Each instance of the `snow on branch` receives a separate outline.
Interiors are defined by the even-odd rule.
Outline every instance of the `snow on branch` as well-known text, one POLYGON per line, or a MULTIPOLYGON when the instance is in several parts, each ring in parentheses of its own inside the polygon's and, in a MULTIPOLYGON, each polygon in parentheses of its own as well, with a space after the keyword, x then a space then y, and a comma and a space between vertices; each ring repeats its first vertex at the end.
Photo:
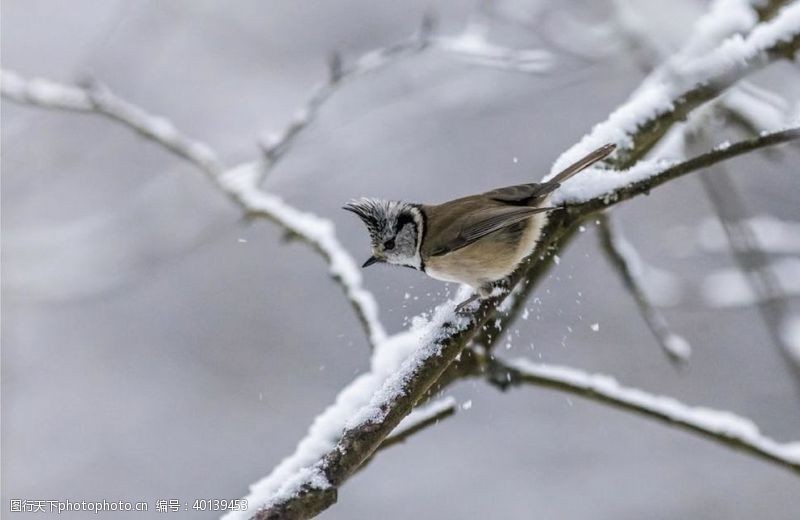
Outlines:
POLYGON ((371 345, 385 341, 386 333, 378 317, 378 307, 375 298, 363 285, 361 273, 355 261, 338 240, 332 222, 311 213, 298 210, 277 196, 261 190, 256 186, 262 163, 247 163, 226 171, 216 154, 207 146, 184 135, 168 120, 151 114, 119 97, 106 87, 96 83, 83 87, 71 86, 41 79, 26 79, 12 71, 2 70, 0 74, 0 92, 3 98, 23 104, 47 108, 99 114, 130 128, 199 168, 219 188, 248 215, 267 218, 303 240, 324 257, 329 266, 331 276, 339 283, 351 303, 364 327, 371 345))
MULTIPOLYGON (((631 0, 617 0, 615 5, 620 27, 629 42, 629 51, 640 57, 644 49, 649 58, 639 60, 644 70, 650 73, 644 84, 667 82, 683 64, 707 54, 727 38, 749 33, 756 24, 769 19, 790 1, 787 0, 713 0, 707 13, 696 22, 689 38, 679 50, 670 56, 647 29, 646 21, 636 14, 636 10, 631 0), (656 68, 656 64, 667 56, 666 61, 656 68)), ((746 81, 741 81, 714 102, 715 110, 724 114, 728 120, 754 136, 762 131, 786 126, 789 122, 790 109, 787 102, 781 96, 746 81)))
POLYGON ((240 165, 225 172, 219 179, 220 186, 243 207, 249 216, 266 218, 277 224, 307 243, 327 260, 330 274, 341 286, 363 326, 373 348, 385 340, 387 336, 384 328, 379 319, 377 302, 371 292, 364 287, 361 271, 353 258, 337 238, 333 222, 309 212, 296 209, 277 196, 258 188, 263 163, 257 162, 240 165))
MULTIPOLYGON (((357 377, 339 393, 332 405, 315 418, 307 434, 299 443, 294 453, 279 463, 269 475, 252 485, 248 497, 248 503, 256 507, 261 507, 283 496, 291 495, 294 490, 285 484, 303 474, 310 475, 308 468, 315 466, 326 454, 335 448, 349 419, 362 408, 368 405, 373 394, 377 392, 388 378, 400 368, 405 360, 413 353, 423 336, 423 328, 414 328, 393 336, 376 346, 372 355, 369 371, 357 377)), ((228 520, 246 518, 250 516, 242 512, 230 512, 224 517, 228 520)))
POLYGON ((607 120, 599 124, 577 144, 559 157, 551 171, 552 175, 605 143, 615 143, 619 148, 610 161, 614 167, 621 169, 630 167, 647 154, 675 123, 683 120, 695 108, 714 98, 742 78, 781 58, 794 59, 800 45, 800 3, 796 2, 784 8, 770 21, 758 24, 746 37, 734 35, 710 52, 682 63, 676 63, 668 77, 657 71, 657 76, 645 80, 628 101, 610 115, 607 120))
MULTIPOLYGON (((461 356, 458 376, 452 380, 467 378, 480 378, 503 390, 523 384, 539 386, 583 397, 593 401, 612 406, 635 415, 659 419, 669 426, 676 427, 701 436, 706 439, 742 450, 746 453, 783 466, 800 473, 800 441, 779 443, 763 435, 752 421, 728 412, 686 405, 670 397, 653 395, 641 390, 622 386, 609 376, 589 373, 569 367, 538 364, 525 359, 509 362, 498 358, 482 347, 478 346, 465 349, 461 356)), ((796 321, 784 330, 796 342, 800 342, 800 321, 796 321)))
POLYGON ((177 130, 170 121, 162 117, 150 114, 118 97, 106 87, 96 82, 90 82, 83 87, 66 85, 39 78, 27 79, 10 70, 1 70, 0 75, 0 90, 2 97, 19 103, 47 108, 99 114, 118 122, 162 146, 174 154, 192 163, 213 179, 222 172, 222 166, 216 155, 207 145, 189 138, 177 130))
POLYGON ((568 210, 574 214, 583 215, 614 205, 638 195, 647 194, 654 188, 674 179, 713 165, 734 157, 767 147, 781 144, 800 139, 800 126, 762 134, 757 137, 732 143, 723 143, 708 152, 681 162, 658 160, 643 160, 627 170, 622 171, 595 169, 586 172, 566 182, 554 195, 552 199, 555 204, 570 204, 568 210))
POLYGON ((713 0, 706 13, 697 20, 689 38, 678 52, 671 56, 669 60, 660 68, 662 73, 669 74, 669 70, 690 60, 702 56, 716 48, 722 41, 733 36, 750 32, 758 23, 769 20, 792 0, 713 0))
MULTIPOLYGON (((470 316, 455 313, 455 302, 447 302, 437 308, 429 322, 417 325, 410 331, 387 341, 376 350, 370 372, 359 377, 339 395, 336 403, 316 419, 309 434, 300 444, 294 455, 285 460, 266 478, 252 486, 247 502, 261 508, 252 518, 307 518, 315 515, 335 502, 337 488, 356 472, 392 432, 461 351, 469 337, 486 317, 490 305, 470 316), (327 486, 318 485, 323 477, 327 486), (306 480, 297 486, 298 478, 306 480)), ((231 512, 224 518, 232 520, 246 517, 245 512, 231 512)), ((458 295, 465 298, 467 291, 461 290, 458 295)))
POLYGON ((626 288, 636 303, 642 317, 663 350, 671 361, 678 362, 686 361, 691 353, 691 346, 684 338, 674 333, 670 330, 666 320, 659 310, 652 304, 647 294, 642 276, 643 269, 638 253, 619 231, 609 215, 602 214, 598 228, 602 248, 614 268, 619 274, 626 288))
POLYGON ((780 443, 762 434, 756 424, 750 420, 729 412, 687 405, 673 398, 651 394, 639 389, 622 386, 611 376, 587 373, 576 368, 539 364, 523 359, 506 362, 494 359, 488 369, 491 379, 502 388, 525 383, 552 388, 653 418, 703 436, 714 441, 723 443, 800 473, 800 442, 780 443))

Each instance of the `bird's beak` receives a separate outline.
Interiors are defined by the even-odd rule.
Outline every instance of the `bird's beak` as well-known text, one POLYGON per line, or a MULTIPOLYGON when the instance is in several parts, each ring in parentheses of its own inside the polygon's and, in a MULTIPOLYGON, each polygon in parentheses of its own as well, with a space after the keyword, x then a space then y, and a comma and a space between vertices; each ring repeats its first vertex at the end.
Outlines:
POLYGON ((372 256, 364 262, 361 268, 365 268, 379 261, 379 259, 374 256, 372 256))

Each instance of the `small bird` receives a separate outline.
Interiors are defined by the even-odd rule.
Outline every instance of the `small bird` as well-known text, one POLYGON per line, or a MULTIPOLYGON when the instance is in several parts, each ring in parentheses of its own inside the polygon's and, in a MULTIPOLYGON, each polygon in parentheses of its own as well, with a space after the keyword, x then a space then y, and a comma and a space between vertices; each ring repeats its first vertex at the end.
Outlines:
POLYGON ((546 212, 559 208, 547 207, 550 194, 569 178, 607 156, 614 151, 615 145, 607 144, 584 157, 544 183, 533 183, 510 186, 433 205, 371 198, 361 198, 348 203, 342 208, 356 214, 367 227, 371 241, 372 256, 363 264, 364 268, 379 262, 409 267, 419 270, 438 280, 468 284, 476 292, 456 308, 460 310, 475 299, 489 297, 494 283, 507 277, 534 249, 546 220, 546 212))

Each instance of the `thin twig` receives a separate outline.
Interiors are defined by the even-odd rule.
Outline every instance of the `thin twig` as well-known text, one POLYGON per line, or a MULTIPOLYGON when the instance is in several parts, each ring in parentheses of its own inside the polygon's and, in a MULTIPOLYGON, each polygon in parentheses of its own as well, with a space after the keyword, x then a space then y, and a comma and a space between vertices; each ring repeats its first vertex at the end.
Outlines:
POLYGON ((685 362, 691 353, 691 348, 686 340, 671 331, 666 320, 659 310, 650 302, 641 277, 641 262, 636 252, 619 232, 610 215, 602 212, 599 216, 600 225, 597 226, 601 247, 613 268, 620 276, 627 290, 633 298, 643 319, 670 361, 678 363, 685 362))

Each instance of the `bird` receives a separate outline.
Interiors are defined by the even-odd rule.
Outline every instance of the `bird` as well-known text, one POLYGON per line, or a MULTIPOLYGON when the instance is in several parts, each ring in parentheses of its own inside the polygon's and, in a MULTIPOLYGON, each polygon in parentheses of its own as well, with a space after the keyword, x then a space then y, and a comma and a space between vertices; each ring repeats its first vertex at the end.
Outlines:
POLYGON ((473 295, 456 307, 457 312, 475 300, 487 298, 498 281, 505 279, 534 249, 539 239, 549 211, 560 209, 548 205, 550 195, 566 180, 611 154, 617 148, 612 144, 607 144, 590 153, 545 182, 514 185, 460 198, 437 204, 424 204, 365 197, 349 201, 342 208, 357 215, 366 227, 369 234, 372 254, 363 264, 363 269, 379 262, 416 269, 437 280, 465 284, 473 289, 473 295))

